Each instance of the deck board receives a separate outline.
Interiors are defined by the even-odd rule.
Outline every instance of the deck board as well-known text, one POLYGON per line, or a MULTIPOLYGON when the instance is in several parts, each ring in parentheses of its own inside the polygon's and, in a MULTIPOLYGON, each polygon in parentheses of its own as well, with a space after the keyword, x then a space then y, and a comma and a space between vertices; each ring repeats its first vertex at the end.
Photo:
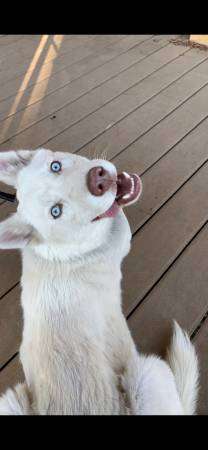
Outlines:
MULTIPOLYGON (((190 71, 193 66, 190 64, 191 60, 186 61, 186 55, 183 56, 184 64, 181 60, 177 60, 172 63, 146 79, 142 80, 112 101, 74 125, 54 138, 50 138, 45 144, 52 149, 61 148, 65 148, 67 142, 70 143, 70 151, 77 152, 81 150, 81 154, 85 155, 84 146, 87 145, 87 152, 92 145, 96 147, 96 138, 103 134, 103 138, 109 142, 108 137, 111 133, 112 129, 118 134, 118 130, 114 128, 115 124, 119 123, 119 128, 123 126, 122 119, 129 121, 137 119, 134 123, 134 130, 137 136, 145 132, 178 106, 190 96, 198 89, 202 87, 206 82, 201 80, 197 88, 197 82, 190 80, 191 74, 184 75, 184 80, 179 79, 186 71, 190 71)), ((205 67, 203 68, 206 74, 208 65, 205 61, 205 67)), ((26 132, 28 139, 32 128, 26 132)), ((109 151, 107 156, 112 157, 112 155, 109 151)), ((15 142, 18 146, 18 136, 15 142)), ((197 67, 193 74, 197 73, 197 67)), ((123 138, 125 140, 125 131, 123 138)), ((57 113, 55 118, 58 119, 57 113)))
POLYGON ((177 146, 182 141, 192 132, 190 139, 198 133, 197 128, 202 129, 200 125, 207 118, 208 112, 206 97, 207 87, 205 87, 187 100, 184 104, 180 105, 169 114, 161 121, 152 128, 134 140, 133 143, 126 141, 127 144, 125 148, 121 138, 118 144, 113 145, 113 154, 117 154, 113 158, 120 170, 126 163, 128 166, 128 170, 132 170, 135 164, 141 175, 146 171, 160 159, 177 146), (152 144, 154 141, 154 147, 152 144), (128 159, 126 156, 128 153, 128 159), (196 127, 196 132, 194 131, 196 127))
POLYGON ((0 43, 0 47, 1 51, 5 46, 9 46, 11 43, 13 48, 14 44, 15 43, 20 40, 24 39, 24 42, 27 38, 27 36, 23 35, 0 35, 1 39, 0 43))
MULTIPOLYGON (((105 104, 133 85, 138 82, 138 76, 142 69, 138 61, 141 60, 151 53, 156 51, 158 44, 151 41, 152 45, 149 44, 150 49, 145 49, 146 42, 129 50, 129 52, 121 55, 106 63, 92 72, 80 78, 48 95, 40 102, 32 100, 34 104, 30 105, 23 111, 14 113, 16 106, 15 104, 12 110, 13 116, 5 119, 0 115, 3 121, 0 122, 1 142, 3 142, 14 134, 19 133, 30 126, 29 132, 33 133, 32 125, 38 122, 37 126, 43 130, 45 128, 45 135, 40 139, 50 139, 47 135, 48 128, 47 125, 50 120, 51 114, 56 114, 56 119, 53 123, 53 134, 54 136, 65 128, 80 120, 83 117, 91 113, 105 104), (44 122, 40 120, 46 117, 47 118, 44 122)), ((172 46, 174 53, 178 54, 185 51, 172 46)), ((0 102, 0 111, 4 106, 5 102, 0 102)))
MULTIPOLYGON (((19 111, 24 109, 35 103, 40 115, 42 110, 43 110, 44 115, 50 114, 51 111, 57 111, 61 105, 63 108, 64 103, 74 102, 77 98, 98 86, 123 71, 127 68, 132 66, 140 60, 144 59, 144 55, 145 45, 151 48, 146 49, 146 54, 152 54, 156 49, 158 52, 158 43, 154 43, 151 41, 145 41, 145 42, 137 45, 128 51, 127 55, 123 54, 115 58, 109 62, 105 62, 98 67, 94 72, 81 77, 80 70, 77 78, 80 80, 75 83, 76 78, 71 80, 70 74, 70 70, 58 72, 57 76, 52 76, 44 82, 38 82, 35 87, 25 89, 23 97, 14 108, 13 104, 15 100, 13 96, 6 100, 0 102, 0 121, 19 111), (49 104, 49 111, 45 110, 45 106, 44 101, 46 101, 46 105, 49 104), (52 96, 54 91, 57 93, 52 96), (41 100, 41 106, 38 104, 41 100)), ((118 95, 115 88, 115 83, 120 85, 121 81, 116 79, 115 82, 111 84, 111 88, 115 96, 118 95)), ((168 45, 164 38, 161 41, 161 47, 168 45)), ((133 70, 134 75, 133 82, 138 75, 136 72, 136 66, 133 70)), ((28 109, 28 115, 32 117, 31 109, 28 109)), ((131 74, 127 73, 129 79, 131 74)), ((38 120, 42 117, 38 116, 38 120)))
POLYGON ((18 352, 21 341, 22 327, 22 313, 19 300, 20 296, 20 290, 19 286, 17 286, 0 300, 0 327, 1 331, 0 352, 0 368, 2 368, 6 363, 14 354, 18 352))
POLYGON ((17 355, 12 361, 8 363, 8 364, 0 373, 0 393, 4 393, 8 387, 10 387, 14 386, 18 383, 24 381, 24 376, 21 364, 17 355))
MULTIPOLYGON (((20 256, 18 251, 5 250, 1 250, 0 253, 1 280, 0 285, 0 298, 19 281, 20 277, 20 256)), ((3 203, 0 207, 0 220, 3 221, 12 214, 15 210, 15 205, 11 203, 3 203)))
POLYGON ((23 91, 29 92, 30 88, 35 85, 39 87, 44 86, 48 81, 47 89, 44 94, 48 93, 48 89, 57 77, 57 83, 56 88, 59 87, 59 79, 63 74, 63 79, 60 79, 60 83, 64 83, 67 72, 68 77, 67 79, 68 83, 98 67, 108 61, 126 52, 131 48, 145 41, 148 37, 141 39, 141 36, 128 36, 123 38, 114 36, 106 42, 94 40, 93 48, 89 48, 87 44, 81 46, 74 52, 67 52, 62 55, 58 55, 56 59, 45 63, 41 65, 41 70, 35 69, 27 72, 27 74, 24 73, 7 82, 3 83, 4 88, 2 92, 0 92, 0 100, 2 100, 15 96, 18 89, 18 94, 23 91), (32 77, 30 75, 32 71, 32 77))
MULTIPOLYGON (((139 60, 144 58, 143 54, 144 50, 143 45, 147 45, 149 41, 145 41, 144 43, 134 47, 128 51, 127 55, 125 54, 113 59, 113 61, 103 64, 91 73, 84 76, 76 82, 74 79, 71 86, 70 76, 68 70, 65 74, 62 72, 58 72, 58 74, 53 80, 52 76, 47 82, 37 83, 35 87, 24 90, 24 101, 21 100, 15 108, 15 114, 19 110, 24 109, 35 103, 40 115, 43 109, 44 114, 50 114, 51 111, 55 111, 59 109, 60 105, 63 107, 64 101, 66 104, 74 101, 81 96, 112 77, 135 64, 139 60), (46 105, 49 105, 49 111, 47 111, 47 106, 45 106, 44 101, 46 101, 46 105), (53 91, 55 91, 54 97, 52 95, 53 91), (41 106, 38 104, 41 99, 41 106)), ((0 122, 14 113, 13 110, 14 97, 12 97, 7 100, 0 102, 0 122)), ((154 43, 150 51, 152 53, 157 47, 159 45, 154 43)), ((112 90, 115 96, 118 95, 112 84, 112 90)), ((163 39, 161 46, 168 45, 163 39)), ((29 116, 33 117, 30 108, 28 111, 29 116)), ((120 79, 116 80, 116 84, 120 84, 120 79)), ((138 73, 134 73, 134 81, 137 74, 138 73)), ((130 77, 129 72, 126 76, 130 77)))
MULTIPOLYGON (((142 197, 140 202, 133 207, 127 210, 127 215, 130 222, 133 233, 134 233, 145 224, 150 217, 176 192, 200 168, 208 159, 208 153, 207 149, 208 143, 208 136, 207 132, 208 122, 207 118, 165 155, 155 163, 141 176, 144 188, 142 197)), ((114 160, 117 167, 122 171, 126 168, 131 174, 133 170, 139 173, 140 169, 140 164, 135 162, 136 158, 132 158, 128 154, 128 160, 125 165, 124 157, 121 162, 119 157, 114 160)))
MULTIPOLYGON (((30 57, 26 58, 15 63, 12 72, 8 66, 4 58, 5 65, 3 71, 3 66, 0 75, 0 83, 4 83, 17 77, 21 75, 31 73, 35 75, 36 72, 39 72, 46 63, 53 62, 55 63, 56 59, 60 58, 67 55, 70 60, 73 60, 73 54, 75 62, 79 57, 79 53, 77 58, 76 52, 79 51, 79 48, 89 44, 89 38, 92 42, 96 42, 96 38, 87 36, 83 41, 79 36, 75 36, 79 38, 78 40, 73 39, 73 46, 70 37, 64 36, 63 40, 64 44, 59 49, 57 53, 54 49, 53 40, 53 36, 46 38, 44 35, 43 41, 36 43, 36 47, 33 48, 34 52, 31 51, 30 57)), ((109 41, 112 42, 112 36, 107 36, 105 37, 97 37, 97 40, 107 44, 109 41)))
POLYGON ((41 35, 33 36, 32 41, 29 36, 25 35, 20 35, 15 38, 11 37, 13 36, 8 36, 4 39, 0 41, 0 52, 1 62, 5 60, 3 59, 10 58, 11 58, 13 63, 13 58, 16 52, 19 58, 23 57, 23 61, 27 55, 31 55, 31 51, 32 51, 37 48, 38 44, 41 40, 41 35))
POLYGON ((127 314, 139 303, 149 290, 171 264, 208 218, 208 163, 206 163, 160 210, 146 223, 134 237, 134 244, 130 254, 127 257, 124 264, 125 269, 124 290, 124 309, 127 314))
POLYGON ((9 70, 12 61, 15 67, 28 61, 29 63, 31 60, 31 56, 32 54, 32 59, 40 57, 42 60, 55 58, 58 52, 64 53, 66 51, 70 49, 75 50, 79 45, 83 45, 83 43, 92 41, 95 38, 92 36, 61 36, 63 35, 49 36, 46 35, 44 36, 35 36, 33 40, 29 40, 26 46, 26 42, 18 42, 15 44, 17 48, 13 50, 7 47, 2 51, 1 66, 1 70, 4 71, 9 70))
MULTIPOLYGON (((116 165, 118 169, 139 172, 142 176, 144 189, 141 201, 126 211, 133 232, 132 249, 123 266, 124 312, 136 343, 142 352, 158 352, 163 356, 171 335, 171 324, 173 317, 192 335, 199 355, 201 374, 201 389, 198 410, 198 414, 208 414, 207 361, 207 345, 208 319, 204 320, 208 310, 207 292, 208 288, 207 265, 208 243, 208 145, 207 129, 208 123, 208 52, 169 43, 171 36, 132 35, 104 36, 29 36, 9 36, 0 38, 0 58, 3 63, 0 75, 0 151, 15 148, 34 148, 43 145, 53 149, 77 152, 82 155, 92 156, 94 151, 99 156, 107 145, 107 155, 116 165), (42 41, 43 58, 39 47, 42 41), (8 70, 12 63, 13 70, 8 70)), ((21 339, 22 317, 19 299, 20 257, 15 251, 0 251, 1 280, 0 287, 0 393, 23 378, 17 355, 21 339)), ((0 201, 0 221, 15 211, 15 206, 0 201)))
MULTIPOLYGON (((183 56, 183 60, 177 60, 161 69, 157 74, 153 74, 153 81, 151 76, 143 80, 135 77, 135 67, 131 68, 120 74, 117 78, 107 82, 99 88, 99 95, 96 89, 59 110, 49 110, 54 113, 41 121, 40 117, 45 111, 39 112, 39 119, 37 123, 36 105, 27 108, 24 115, 20 112, 15 114, 15 118, 13 122, 13 116, 0 123, 0 149, 19 148, 24 148, 28 146, 35 148, 46 145, 52 149, 62 148, 72 152, 81 150, 89 142, 94 142, 97 136, 101 135, 127 116, 129 120, 137 118, 137 122, 134 126, 137 134, 143 133, 191 96, 206 83, 204 74, 208 71, 208 61, 202 62, 205 56, 200 53, 194 54, 194 58, 183 56), (114 81, 118 95, 112 100, 111 85, 114 81), (129 71, 131 71, 134 80, 129 80, 129 71), (197 76, 198 72, 203 72, 201 77, 197 76), (190 71, 196 64, 200 65, 190 71), (184 79, 180 77, 186 72, 184 79), (119 94, 120 89, 126 91, 119 94), (135 112, 130 119, 129 114, 135 112), (123 78, 123 87, 120 86, 123 78), (154 98, 157 94, 160 98, 154 98), (117 84, 119 78, 120 82, 117 84)), ((178 47, 171 46, 178 52, 184 52, 184 47, 178 51, 178 47)), ((52 96, 50 95, 46 101, 50 103, 52 96)), ((105 138, 108 138, 107 132, 105 138)))
POLYGON ((200 322, 208 309, 208 280, 207 269, 208 247, 208 227, 207 223, 204 227, 192 241, 184 250, 180 256, 158 282, 156 285, 144 299, 140 305, 129 318, 128 321, 133 336, 139 348, 144 352, 157 352, 163 354, 169 341, 172 321, 174 319, 191 334, 200 322))
MULTIPOLYGON (((108 123, 105 124, 105 133, 100 137, 107 142, 111 133, 123 134, 123 140, 126 136, 126 121, 128 127, 132 122, 132 134, 133 140, 147 132, 154 126, 186 101, 207 83, 207 78, 199 77, 197 75, 200 70, 206 74, 208 66, 208 60, 192 70, 193 67, 187 67, 186 54, 183 58, 185 65, 185 70, 181 59, 176 61, 142 82, 137 86, 130 89, 121 99, 121 95, 114 103, 114 110, 117 106, 117 114, 118 130, 115 126, 115 122, 110 117, 108 123), (126 107, 124 112, 122 106, 125 97, 126 107)), ((71 127, 69 131, 61 134, 61 136, 47 142, 47 145, 52 147, 56 144, 63 145, 66 138, 70 137, 70 145, 72 146, 75 128, 71 127)), ((89 136, 90 144, 89 143, 85 152, 84 149, 85 142, 76 143, 75 151, 79 151, 81 147, 81 154, 85 155, 91 145, 96 146, 97 142, 96 138, 100 133, 89 136)), ((108 152, 109 157, 114 156, 114 148, 111 147, 108 152)), ((93 114, 85 120, 92 121, 93 114)), ((114 112, 112 105, 108 105, 105 110, 111 106, 112 112, 114 112)), ((85 122, 79 123, 79 128, 85 122)), ((104 107, 100 113, 104 114, 104 107)))

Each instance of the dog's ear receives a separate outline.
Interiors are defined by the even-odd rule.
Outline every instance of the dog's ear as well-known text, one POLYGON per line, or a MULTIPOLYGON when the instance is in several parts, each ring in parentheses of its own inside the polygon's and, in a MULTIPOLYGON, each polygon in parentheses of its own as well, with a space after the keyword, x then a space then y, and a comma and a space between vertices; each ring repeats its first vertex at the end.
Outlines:
POLYGON ((16 212, 14 215, 4 221, 0 223, 0 249, 12 249, 24 248, 33 237, 33 228, 29 224, 25 224, 18 215, 16 212))
POLYGON ((1 181, 9 185, 11 185, 15 187, 16 185, 17 176, 20 170, 27 165, 28 165, 32 158, 35 153, 34 151, 26 150, 19 150, 21 151, 16 151, 0 152, 0 181, 1 181))

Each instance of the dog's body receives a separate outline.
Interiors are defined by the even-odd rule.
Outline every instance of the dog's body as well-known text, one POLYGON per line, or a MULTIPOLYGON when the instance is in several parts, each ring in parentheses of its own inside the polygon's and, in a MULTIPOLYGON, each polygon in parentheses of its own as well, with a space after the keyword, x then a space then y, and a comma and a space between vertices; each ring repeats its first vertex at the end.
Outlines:
MULTIPOLYGON (((193 414, 195 409, 198 370, 195 352, 188 338, 177 325, 169 355, 169 365, 155 356, 146 357, 138 354, 121 310, 121 262, 130 250, 131 233, 128 222, 122 210, 113 217, 93 221, 94 217, 108 209, 116 196, 113 190, 98 198, 89 197, 84 184, 71 200, 69 214, 58 222, 49 220, 49 225, 44 223, 44 213, 48 200, 43 199, 43 193, 49 192, 54 202, 59 201, 60 191, 57 198, 57 189, 61 190, 61 199, 63 203, 69 194, 66 188, 67 173, 62 183, 60 176, 54 181, 45 169, 53 157, 52 152, 42 150, 36 153, 26 152, 15 153, 9 168, 7 164, 9 152, 0 157, 0 179, 11 183, 10 178, 15 176, 19 205, 17 214, 0 225, 0 248, 22 247, 23 272, 22 277, 22 304, 24 315, 24 327, 20 355, 25 375, 26 382, 13 390, 9 389, 0 400, 0 414, 7 414, 193 414), (30 175, 36 170, 36 179, 32 191, 30 175), (83 195, 87 196, 88 205, 80 203, 83 195), (38 209, 33 213, 30 205, 34 202, 38 209), (43 203, 44 209, 38 210, 39 201, 43 203), (87 208, 92 211, 86 212, 80 219, 81 213, 87 208), (66 224, 69 224, 70 235, 68 239, 66 224), (78 201, 81 205, 80 210, 76 210, 78 201), (12 171, 11 164, 18 173, 12 171), (46 184, 41 187, 41 179, 46 184), (41 170, 37 166, 41 162, 41 170)), ((62 165, 70 168, 73 187, 77 177, 87 172, 96 163, 79 157, 56 152, 56 158, 62 159, 62 165), (67 158, 74 162, 71 166, 67 158)), ((102 165, 115 174, 115 167, 103 160, 102 165)), ((71 196, 72 186, 68 186, 71 196)))

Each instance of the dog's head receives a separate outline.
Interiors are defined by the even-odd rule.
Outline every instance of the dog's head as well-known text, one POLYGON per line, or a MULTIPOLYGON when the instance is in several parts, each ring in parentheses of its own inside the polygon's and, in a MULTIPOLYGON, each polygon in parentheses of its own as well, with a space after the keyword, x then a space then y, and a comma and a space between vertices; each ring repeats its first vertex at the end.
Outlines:
POLYGON ((129 175, 125 173, 118 175, 115 166, 106 160, 92 160, 76 155, 42 149, 35 151, 15 151, 0 153, 0 180, 15 187, 18 203, 17 213, 0 224, 0 248, 22 248, 28 245, 40 250, 47 248, 53 255, 53 249, 60 250, 59 255, 64 254, 65 258, 83 253, 99 247, 102 243, 110 229, 113 220, 122 206, 132 203, 139 198, 141 191, 141 180, 135 175, 129 175))

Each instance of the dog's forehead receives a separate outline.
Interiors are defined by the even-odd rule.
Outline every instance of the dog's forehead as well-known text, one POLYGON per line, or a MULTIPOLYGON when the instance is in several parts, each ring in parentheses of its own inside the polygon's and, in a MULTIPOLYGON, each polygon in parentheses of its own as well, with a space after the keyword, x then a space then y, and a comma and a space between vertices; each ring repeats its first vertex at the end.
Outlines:
POLYGON ((42 165, 50 164, 53 161, 59 161, 64 162, 65 167, 68 167, 80 164, 88 162, 87 158, 82 157, 82 156, 70 153, 69 152, 53 151, 46 149, 38 149, 40 150, 36 151, 31 163, 31 166, 34 168, 42 167, 42 165))
POLYGON ((47 149, 40 149, 35 152, 33 157, 29 165, 24 167, 22 171, 19 173, 17 187, 17 197, 25 202, 25 198, 29 195, 32 200, 36 199, 41 203, 45 203, 45 201, 52 201, 68 198, 69 194, 72 196, 74 192, 78 195, 80 191, 82 192, 85 185, 85 176, 89 169, 90 160, 79 155, 59 151, 55 152, 47 149), (60 173, 52 173, 51 163, 55 161, 61 162, 62 168, 60 173))

